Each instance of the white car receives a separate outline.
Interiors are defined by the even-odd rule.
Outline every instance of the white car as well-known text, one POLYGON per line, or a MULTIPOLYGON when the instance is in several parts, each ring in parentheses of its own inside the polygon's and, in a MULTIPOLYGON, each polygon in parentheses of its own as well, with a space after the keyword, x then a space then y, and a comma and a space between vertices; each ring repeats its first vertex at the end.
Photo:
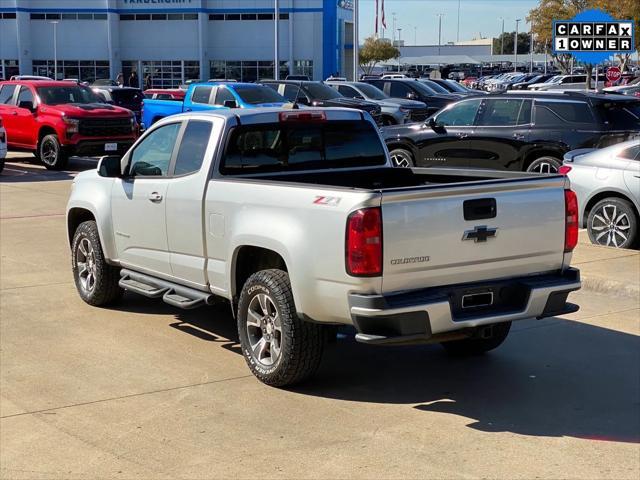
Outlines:
POLYGON ((0 116, 0 171, 1 173, 4 167, 5 159, 7 152, 7 136, 5 128, 3 126, 2 119, 0 116))
POLYGON ((385 74, 383 75, 382 75, 381 79, 403 79, 408 78, 406 75, 402 74, 385 74))

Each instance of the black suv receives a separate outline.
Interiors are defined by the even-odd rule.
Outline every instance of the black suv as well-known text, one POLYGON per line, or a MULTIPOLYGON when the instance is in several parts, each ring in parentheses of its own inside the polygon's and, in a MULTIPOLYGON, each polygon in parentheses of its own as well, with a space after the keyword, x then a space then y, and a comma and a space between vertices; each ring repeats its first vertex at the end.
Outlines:
POLYGON ((116 105, 133 111, 136 117, 137 122, 141 123, 141 114, 143 105, 144 95, 141 89, 131 87, 93 86, 91 90, 95 93, 107 103, 116 105))
POLYGON ((416 79, 375 79, 364 81, 373 85, 392 98, 401 98, 421 101, 427 105, 427 115, 430 115, 461 98, 461 95, 439 92, 430 87, 427 82, 423 82, 416 79))
POLYGON ((378 125, 382 125, 381 107, 373 102, 363 100, 354 98, 347 98, 333 88, 322 82, 314 81, 304 81, 286 80, 282 81, 270 80, 265 80, 260 82, 272 88, 290 101, 305 105, 323 107, 341 107, 357 109, 365 111, 369 113, 378 125))
POLYGON ((437 113, 420 126, 395 126, 383 128, 382 132, 395 165, 406 167, 463 167, 551 173, 555 173, 561 165, 564 153, 572 149, 605 147, 640 135, 640 99, 578 92, 530 94, 516 92, 464 99, 437 113))

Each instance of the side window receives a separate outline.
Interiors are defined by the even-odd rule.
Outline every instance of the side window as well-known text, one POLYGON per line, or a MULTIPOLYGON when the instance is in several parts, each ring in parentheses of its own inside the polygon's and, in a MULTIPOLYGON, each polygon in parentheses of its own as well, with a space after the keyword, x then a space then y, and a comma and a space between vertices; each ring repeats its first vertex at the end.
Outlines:
POLYGON ((289 100, 289 101, 294 102, 296 99, 297 92, 301 89, 296 85, 290 84, 285 84, 284 87, 283 96, 289 100))
POLYGON ((188 123, 182 138, 176 159, 174 171, 174 175, 187 175, 199 171, 204 159, 205 152, 208 144, 212 128, 212 123, 204 121, 199 121, 191 120, 188 123))
POLYGON ((20 88, 20 90, 17 101, 18 106, 21 102, 25 101, 28 102, 34 102, 34 98, 33 94, 29 88, 24 86, 20 88))
POLYGON ((192 95, 192 102, 195 103, 208 104, 212 88, 211 86, 199 86, 195 87, 192 95))
POLYGON ((214 104, 220 106, 224 106, 225 101, 234 101, 235 103, 235 98, 231 92, 227 88, 223 87, 218 87, 215 98, 214 104))
POLYGON ((180 127, 182 123, 174 123, 160 127, 152 132, 138 144, 132 153, 129 170, 131 176, 167 176, 174 148, 180 127))
POLYGON ((3 85, 0 89, 0 104, 8 104, 12 103, 12 99, 16 86, 17 85, 3 85))
POLYGON ((531 117, 532 111, 532 100, 524 100, 520 109, 520 113, 519 113, 517 125, 527 125, 533 122, 531 117))
POLYGON ((356 90, 349 86, 343 85, 339 85, 338 88, 339 93, 340 93, 346 97, 353 98, 360 96, 356 90))
POLYGON ((162 94, 155 94, 155 99, 164 100, 173 100, 173 97, 169 94, 164 94, 160 93, 162 94))
POLYGON ((408 93, 410 92, 409 88, 401 82, 392 82, 390 88, 390 96, 394 98, 406 98, 408 93))
POLYGON ((636 159, 640 159, 640 144, 627 148, 620 152, 619 157, 619 158, 632 160, 636 159))
POLYGON ((479 120, 478 125, 487 126, 513 126, 517 125, 520 112, 523 101, 520 99, 494 99, 490 100, 486 100, 483 106, 482 113, 479 120))
POLYGON ((444 126, 473 126, 474 124, 475 118, 479 108, 481 100, 477 100, 465 101, 455 105, 448 109, 443 111, 436 116, 436 122, 444 126))
POLYGON ((370 84, 381 90, 384 90, 384 82, 381 80, 372 80, 374 81, 369 81, 370 84))
POLYGON ((559 123, 569 122, 572 123, 593 123, 594 121, 590 108, 587 103, 583 102, 568 101, 560 102, 551 102, 539 102, 536 107, 536 124, 540 121, 555 125, 559 123), (553 118, 554 114, 556 118, 553 118))

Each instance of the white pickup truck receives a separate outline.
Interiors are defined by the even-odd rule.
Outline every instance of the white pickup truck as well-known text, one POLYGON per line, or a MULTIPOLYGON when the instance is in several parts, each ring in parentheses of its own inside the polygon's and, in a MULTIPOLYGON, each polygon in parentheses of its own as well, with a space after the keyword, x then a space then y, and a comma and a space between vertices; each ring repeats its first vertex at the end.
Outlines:
POLYGON ((189 113, 166 118, 153 125, 122 158, 104 157, 96 169, 76 176, 66 213, 74 279, 81 299, 94 306, 106 305, 118 300, 124 290, 159 298, 176 307, 193 308, 227 298, 237 321, 241 347, 250 369, 262 382, 281 387, 307 378, 318 368, 327 335, 337 325, 354 325, 357 341, 372 344, 440 343, 453 354, 476 354, 493 349, 504 341, 513 320, 549 317, 575 311, 579 307, 567 302, 568 293, 580 288, 579 271, 568 266, 577 240, 578 212, 574 194, 564 176, 475 170, 394 168, 374 122, 365 112, 342 109, 267 109, 189 113))

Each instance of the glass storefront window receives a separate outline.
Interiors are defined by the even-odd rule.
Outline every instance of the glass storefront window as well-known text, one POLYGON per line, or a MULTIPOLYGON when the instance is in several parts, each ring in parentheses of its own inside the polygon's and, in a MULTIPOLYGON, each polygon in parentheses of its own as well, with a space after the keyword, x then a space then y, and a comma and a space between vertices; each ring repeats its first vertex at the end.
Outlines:
MULTIPOLYGON (((249 60, 235 61, 214 60, 210 62, 210 74, 209 78, 235 80, 245 82, 254 82, 261 79, 273 79, 275 76, 273 61, 253 61, 249 60)), ((288 62, 284 61, 280 61, 280 78, 284 78, 288 75, 289 69, 288 62)))
MULTIPOLYGON (((57 65, 57 79, 77 79, 81 81, 93 82, 96 79, 105 79, 109 78, 109 62, 105 61, 83 60, 84 61, 74 60, 58 60, 57 65)), ((54 79, 54 60, 32 60, 32 71, 34 75, 47 76, 54 79)))
POLYGON ((200 69, 198 61, 185 61, 177 60, 173 61, 161 60, 150 60, 146 61, 122 61, 124 79, 129 79, 133 71, 137 72, 140 85, 142 88, 146 88, 145 80, 149 74, 152 88, 177 88, 188 80, 200 80, 200 69))
POLYGON ((4 60, 0 66, 0 78, 8 79, 12 76, 19 75, 19 64, 18 60, 4 60))

